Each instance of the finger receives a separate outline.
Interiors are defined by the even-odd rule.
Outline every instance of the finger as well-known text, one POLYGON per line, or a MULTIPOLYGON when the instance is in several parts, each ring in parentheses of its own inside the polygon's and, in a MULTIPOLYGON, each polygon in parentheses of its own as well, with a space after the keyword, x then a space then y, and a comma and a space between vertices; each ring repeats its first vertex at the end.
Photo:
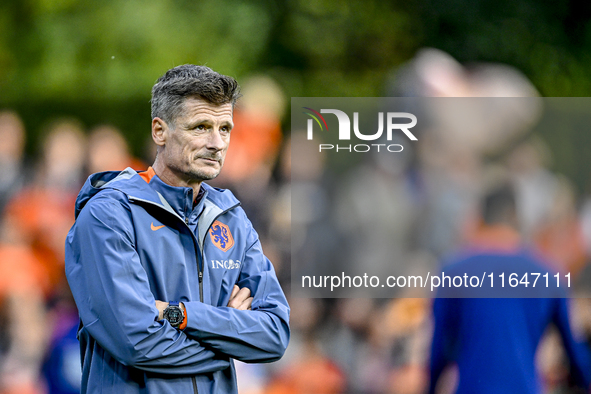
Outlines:
POLYGON ((246 287, 240 289, 235 298, 239 303, 240 304, 249 297, 250 297, 250 289, 246 287))
POLYGON ((243 288, 242 290, 241 288, 233 299, 229 301, 228 306, 236 309, 243 303, 245 299, 247 299, 250 294, 250 292, 247 288, 243 288))
POLYGON ((229 300, 231 301, 236 296, 240 289, 239 286, 235 285, 234 284, 229 300))
POLYGON ((251 308, 253 297, 249 297, 240 304, 236 309, 241 310, 246 310, 251 309, 251 308))
POLYGON ((243 302, 250 296, 250 291, 247 287, 240 289, 238 293, 236 295, 228 304, 228 306, 233 308, 238 309, 243 302))

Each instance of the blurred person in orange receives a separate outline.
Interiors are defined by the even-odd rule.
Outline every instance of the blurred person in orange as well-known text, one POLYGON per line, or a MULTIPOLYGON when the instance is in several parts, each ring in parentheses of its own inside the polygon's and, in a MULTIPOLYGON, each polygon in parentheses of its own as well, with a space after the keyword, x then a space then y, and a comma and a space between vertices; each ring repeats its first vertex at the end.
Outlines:
POLYGON ((41 362, 45 351, 48 332, 47 328, 43 294, 48 287, 47 275, 44 267, 24 240, 13 218, 7 217, 0 224, 0 314, 1 318, 0 333, 0 394, 39 394, 43 392, 39 386, 39 375, 41 362))
POLYGON ((307 342, 303 345, 301 358, 293 362, 270 382, 264 394, 332 394, 345 393, 346 381, 345 376, 335 363, 331 361, 325 356, 322 353, 313 342, 307 342))
POLYGON ((295 298, 290 301, 292 308, 293 345, 288 350, 283 360, 279 361, 278 367, 265 388, 264 394, 334 394, 347 392, 347 378, 344 371, 327 353, 324 349, 326 343, 320 331, 322 320, 325 316, 321 300, 305 298, 295 298))
POLYGON ((68 230, 74 222, 72 209, 81 180, 86 149, 86 141, 80 124, 73 120, 61 120, 51 125, 43 144, 43 154, 33 183, 14 195, 6 208, 6 213, 19 229, 27 243, 31 245, 36 256, 46 270, 50 286, 46 289, 50 292, 60 283, 66 282, 63 271, 64 253, 63 246, 68 230))
POLYGON ((247 180, 254 177, 268 179, 270 175, 270 169, 274 165, 281 143, 282 138, 280 122, 284 111, 284 95, 277 83, 269 77, 263 76, 257 76, 249 79, 242 84, 242 96, 240 106, 235 109, 234 120, 236 133, 233 137, 231 150, 229 150, 224 169, 224 174, 219 178, 235 183, 247 183, 247 180))

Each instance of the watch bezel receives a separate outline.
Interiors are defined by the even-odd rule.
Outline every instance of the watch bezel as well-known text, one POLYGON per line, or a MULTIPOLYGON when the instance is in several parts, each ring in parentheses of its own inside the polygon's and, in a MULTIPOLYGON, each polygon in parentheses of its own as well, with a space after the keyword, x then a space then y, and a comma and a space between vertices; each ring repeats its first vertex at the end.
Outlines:
POLYGON ((181 324, 184 319, 184 313, 181 308, 177 305, 171 305, 169 304, 163 312, 163 316, 173 327, 177 328, 181 324))

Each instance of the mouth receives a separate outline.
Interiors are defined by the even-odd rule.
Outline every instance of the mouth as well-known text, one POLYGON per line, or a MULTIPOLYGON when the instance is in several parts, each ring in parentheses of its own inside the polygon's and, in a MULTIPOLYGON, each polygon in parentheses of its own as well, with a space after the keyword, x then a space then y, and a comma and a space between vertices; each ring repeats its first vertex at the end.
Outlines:
POLYGON ((207 157, 198 157, 195 159, 199 159, 210 163, 215 164, 219 163, 220 160, 218 159, 207 157))

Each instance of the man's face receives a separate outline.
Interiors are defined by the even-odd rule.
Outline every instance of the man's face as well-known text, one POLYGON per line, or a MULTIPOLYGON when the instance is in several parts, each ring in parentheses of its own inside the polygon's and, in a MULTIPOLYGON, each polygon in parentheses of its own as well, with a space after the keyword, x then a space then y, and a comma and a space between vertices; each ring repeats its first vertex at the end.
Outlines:
POLYGON ((174 126, 168 125, 165 147, 162 153, 165 166, 180 178, 190 181, 200 181, 212 179, 218 176, 223 165, 230 140, 230 133, 233 127, 233 108, 231 103, 219 105, 213 104, 199 98, 186 98, 184 104, 184 109, 180 116, 176 118, 174 126))

